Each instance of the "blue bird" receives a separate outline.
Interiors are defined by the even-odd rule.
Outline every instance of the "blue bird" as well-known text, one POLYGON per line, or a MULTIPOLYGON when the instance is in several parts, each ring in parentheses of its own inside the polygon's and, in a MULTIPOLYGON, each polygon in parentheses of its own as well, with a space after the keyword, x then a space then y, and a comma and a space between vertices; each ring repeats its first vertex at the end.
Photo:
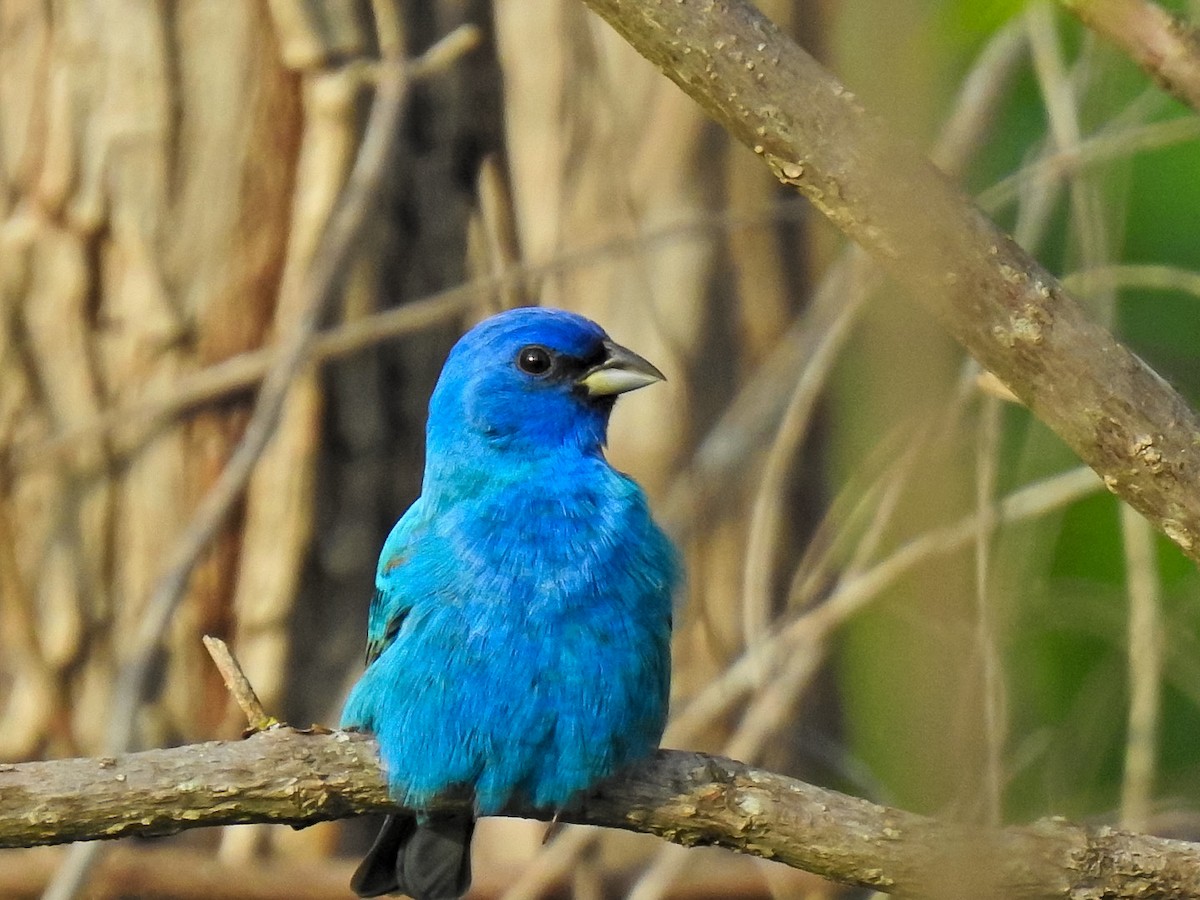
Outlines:
POLYGON ((644 494, 633 480, 611 467, 603 455, 609 417, 618 395, 664 379, 650 362, 612 341, 597 324, 570 312, 544 308, 519 308, 495 315, 470 330, 451 350, 430 401, 422 494, 394 527, 381 552, 368 625, 367 668, 347 699, 342 726, 376 735, 390 791, 397 802, 415 812, 390 816, 351 884, 363 898, 401 891, 421 900, 461 897, 471 884, 469 846, 476 816, 496 814, 514 799, 557 811, 601 780, 655 751, 664 728, 669 692, 672 595, 678 580, 677 553, 650 516, 644 494), (474 814, 426 812, 436 798, 461 791, 471 798, 474 814))

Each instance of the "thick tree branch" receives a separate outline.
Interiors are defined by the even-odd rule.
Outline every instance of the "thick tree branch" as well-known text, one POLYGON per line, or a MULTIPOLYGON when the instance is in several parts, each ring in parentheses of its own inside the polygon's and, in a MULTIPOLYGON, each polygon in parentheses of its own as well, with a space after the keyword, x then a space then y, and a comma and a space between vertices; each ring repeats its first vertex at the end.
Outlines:
MULTIPOLYGON (((1004 830, 975 830, 884 807, 727 760, 694 753, 665 751, 605 787, 562 819, 649 833, 683 845, 716 845, 785 863, 841 882, 908 894, 954 895, 956 887, 978 896, 1104 898, 1159 896, 1200 899, 1200 846, 1102 828, 1086 829, 1056 819, 1004 830)), ((255 822, 305 824, 391 808, 371 740, 365 736, 276 728, 241 741, 207 743, 100 759, 79 759, 0 766, 0 848, 135 835, 162 835, 193 827, 255 822)), ((538 816, 537 811, 514 807, 509 813, 538 816)))
POLYGON ((1149 0, 1059 0, 1062 4, 1088 26, 1121 49, 1164 89, 1194 109, 1200 112, 1200 33, 1191 25, 1149 0))
POLYGON ((794 185, 841 230, 868 249, 885 269, 918 296, 948 330, 1104 478, 1106 485, 1146 516, 1195 560, 1200 561, 1200 418, 1163 379, 1088 317, 1060 283, 980 212, 948 179, 864 111, 850 92, 745 0, 584 0, 638 50, 675 81, 734 136, 758 153, 782 182, 794 185))

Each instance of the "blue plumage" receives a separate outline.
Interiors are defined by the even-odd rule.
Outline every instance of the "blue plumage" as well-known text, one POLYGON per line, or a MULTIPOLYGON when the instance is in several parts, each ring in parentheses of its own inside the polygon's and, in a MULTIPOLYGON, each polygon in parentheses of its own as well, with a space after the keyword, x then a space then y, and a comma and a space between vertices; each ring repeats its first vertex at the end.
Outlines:
MULTIPOLYGON (((430 402, 423 493, 393 529, 381 552, 368 628, 368 667, 347 701, 342 725, 375 733, 396 801, 418 810, 449 789, 467 788, 479 815, 495 814, 514 796, 548 808, 564 807, 576 794, 654 750, 664 727, 669 686, 671 597, 677 578, 676 554, 651 517, 638 485, 609 465, 601 452, 615 395, 660 380, 662 375, 642 358, 611 342, 597 324, 565 311, 525 307, 499 314, 475 327, 452 349, 430 402)), ((424 900, 459 896, 470 882, 466 845, 473 822, 394 818, 355 877, 355 887, 364 897, 402 889, 424 900)))

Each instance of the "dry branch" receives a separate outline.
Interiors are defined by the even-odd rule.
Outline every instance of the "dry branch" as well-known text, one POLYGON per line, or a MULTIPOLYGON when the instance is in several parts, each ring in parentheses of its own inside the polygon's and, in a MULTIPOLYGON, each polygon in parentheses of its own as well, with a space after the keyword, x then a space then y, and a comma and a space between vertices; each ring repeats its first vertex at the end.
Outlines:
POLYGON ((258 696, 241 666, 233 656, 227 645, 223 640, 206 634, 202 639, 204 645, 219 672, 226 687, 247 718, 249 731, 262 731, 279 723, 277 719, 267 714, 258 696))
MULTIPOLYGON (((1102 828, 1088 829, 1055 819, 1020 828, 977 830, 888 808, 724 759, 679 751, 665 751, 607 785, 561 820, 650 833, 682 845, 715 845, 782 862, 839 881, 903 894, 998 895, 1013 898, 1070 897, 1076 900, 1154 896, 1200 899, 1200 846, 1102 828)), ((255 822, 306 824, 391 808, 378 766, 374 741, 362 735, 308 733, 280 727, 236 742, 214 742, 99 759, 78 759, 0 766, 0 849, 131 835, 163 835, 194 827, 255 822)), ((513 807, 508 814, 547 818, 533 809, 513 807)))
POLYGON ((1121 49, 1164 89, 1194 109, 1200 112, 1200 35, 1196 28, 1149 0, 1059 0, 1062 4, 1088 26, 1121 49))
POLYGON ((745 0, 584 0, 638 50, 677 83, 734 136, 760 154, 781 181, 795 186, 842 231, 869 250, 885 269, 920 298, 946 329, 1103 477, 1107 486, 1145 515, 1195 560, 1200 560, 1200 418, 1160 376, 1088 317, 1060 283, 996 226, 926 160, 868 115, 847 89, 745 0))

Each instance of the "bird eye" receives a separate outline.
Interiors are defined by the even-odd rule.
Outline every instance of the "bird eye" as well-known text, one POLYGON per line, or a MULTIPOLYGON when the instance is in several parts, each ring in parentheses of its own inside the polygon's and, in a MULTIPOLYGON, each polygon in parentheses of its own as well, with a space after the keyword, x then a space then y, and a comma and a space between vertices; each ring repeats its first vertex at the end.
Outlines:
POLYGON ((543 347, 535 345, 523 347, 518 353, 517 364, 522 371, 535 376, 545 375, 552 367, 553 361, 550 352, 543 347))

